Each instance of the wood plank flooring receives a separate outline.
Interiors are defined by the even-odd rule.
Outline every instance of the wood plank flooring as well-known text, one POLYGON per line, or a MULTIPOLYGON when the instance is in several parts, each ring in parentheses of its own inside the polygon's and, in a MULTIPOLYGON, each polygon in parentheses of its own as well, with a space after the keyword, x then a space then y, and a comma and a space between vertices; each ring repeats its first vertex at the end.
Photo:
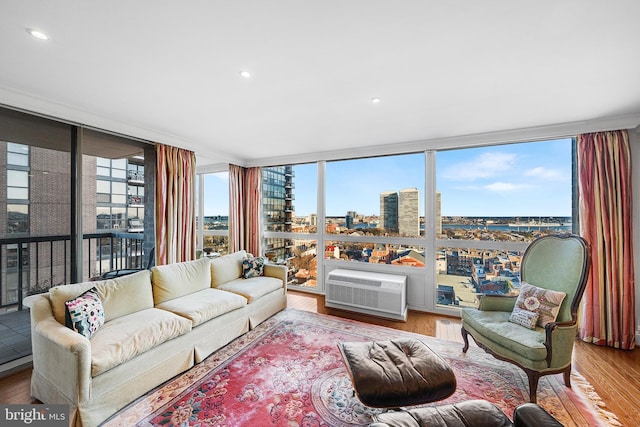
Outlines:
MULTIPOLYGON (((640 426, 640 354, 640 350, 627 351, 595 346, 577 340, 574 349, 574 369, 587 379, 604 402, 608 411, 613 412, 624 426, 640 426)), ((448 340, 462 342, 459 319, 410 310, 407 322, 400 322, 339 310, 324 308, 324 296, 293 291, 288 291, 288 306, 293 308, 327 314, 418 333, 448 340)), ((0 379, 0 403, 11 404, 19 404, 32 403, 29 388, 31 369, 26 369, 0 379)))

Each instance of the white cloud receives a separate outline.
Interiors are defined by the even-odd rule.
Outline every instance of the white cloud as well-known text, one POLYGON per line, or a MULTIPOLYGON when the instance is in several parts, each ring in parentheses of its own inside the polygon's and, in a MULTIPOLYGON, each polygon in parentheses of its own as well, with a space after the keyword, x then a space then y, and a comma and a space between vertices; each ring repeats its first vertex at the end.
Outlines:
POLYGON ((465 180, 470 181, 489 178, 501 175, 506 172, 512 169, 518 159, 518 155, 511 153, 498 153, 484 153, 466 162, 461 162, 451 166, 444 172, 443 177, 447 179, 459 181, 465 180))
POLYGON ((524 172, 524 176, 534 177, 546 180, 558 181, 567 179, 568 178, 564 172, 556 169, 548 169, 544 167, 535 167, 524 172))
POLYGON ((527 184, 517 184, 505 182, 494 182, 496 183, 489 184, 483 187, 488 191, 497 192, 502 192, 519 191, 527 188, 531 188, 531 185, 527 184))

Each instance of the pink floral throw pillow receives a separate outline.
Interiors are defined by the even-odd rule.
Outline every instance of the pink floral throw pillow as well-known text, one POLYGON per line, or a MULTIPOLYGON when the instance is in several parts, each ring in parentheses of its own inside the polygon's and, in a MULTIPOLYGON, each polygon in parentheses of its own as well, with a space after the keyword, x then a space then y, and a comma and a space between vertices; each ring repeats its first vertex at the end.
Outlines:
POLYGON ((543 327, 547 324, 556 320, 560 307, 567 293, 535 287, 525 282, 523 282, 520 288, 520 293, 516 301, 514 309, 518 309, 533 312, 538 314, 537 325, 543 327))

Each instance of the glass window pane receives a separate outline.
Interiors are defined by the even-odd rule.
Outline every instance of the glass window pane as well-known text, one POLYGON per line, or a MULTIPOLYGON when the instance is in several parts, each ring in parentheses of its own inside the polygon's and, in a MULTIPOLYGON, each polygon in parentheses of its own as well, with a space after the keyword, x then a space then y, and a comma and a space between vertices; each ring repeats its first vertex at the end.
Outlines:
POLYGON ((97 167, 97 175, 100 176, 104 176, 109 177, 111 169, 107 167, 97 167))
POLYGON ((98 157, 96 157, 96 164, 99 166, 110 168, 111 164, 110 159, 98 157))
POLYGON ((28 205, 12 204, 7 204, 7 233, 11 234, 14 233, 29 233, 29 209, 28 205))
POLYGON ((329 162, 326 166, 326 232, 330 234, 353 233, 355 230, 373 235, 382 235, 412 237, 424 236, 424 201, 425 157, 424 153, 329 162))
POLYGON ((96 202, 101 203, 110 203, 111 199, 111 195, 109 194, 98 193, 96 196, 96 202))
POLYGON ((557 140, 492 146, 437 152, 437 184, 441 208, 442 223, 438 225, 437 236, 444 239, 515 241, 530 241, 541 233, 572 231, 572 139, 557 140))
MULTIPOLYGON (((229 176, 228 172, 219 172, 221 173, 206 174, 204 177, 204 200, 202 200, 204 212, 204 230, 228 230, 229 200, 229 176)), ((205 249, 207 242, 205 238, 205 249)))
POLYGON ((111 186, 109 181, 100 180, 96 180, 96 183, 97 193, 111 193, 111 186))
POLYGON ((365 241, 359 242, 348 242, 336 240, 328 242, 324 250, 324 258, 367 263, 384 264, 399 266, 420 267, 425 267, 424 251, 424 247, 419 245, 406 245, 388 244, 370 243, 365 241))
POLYGON ((112 203, 117 204, 126 204, 127 202, 127 197, 124 195, 117 195, 115 194, 111 196, 111 199, 112 203))
POLYGON ((123 158, 124 159, 116 159, 112 160, 111 164, 112 168, 117 169, 126 169, 127 160, 123 158))
POLYGON ((437 304, 442 305, 468 307, 477 307, 480 294, 509 295, 518 295, 520 286, 519 273, 523 252, 493 249, 450 248, 439 247, 436 255, 437 287, 437 304))
POLYGON ((263 208, 264 226, 266 231, 317 233, 317 163, 263 168, 263 208))
POLYGON ((8 152, 17 153, 28 155, 29 153, 29 147, 28 145, 20 144, 9 142, 7 142, 7 150, 8 152))
POLYGON ((124 182, 112 182, 112 193, 115 194, 126 194, 127 192, 127 184, 124 182))
POLYGON ((29 181, 28 172, 25 171, 7 170, 7 185, 14 187, 28 187, 29 181))
POLYGON ((125 170, 117 169, 113 169, 112 172, 112 177, 117 178, 127 179, 127 174, 125 170))
POLYGON ((7 190, 7 199, 15 199, 28 200, 29 194, 27 193, 29 193, 27 188, 22 188, 8 187, 7 190))
POLYGON ((205 235, 203 240, 203 244, 204 252, 206 256, 215 257, 224 255, 228 253, 228 236, 212 235, 205 235))
POLYGON ((21 154, 8 152, 7 155, 7 164, 11 165, 24 166, 28 166, 29 159, 28 155, 21 154))

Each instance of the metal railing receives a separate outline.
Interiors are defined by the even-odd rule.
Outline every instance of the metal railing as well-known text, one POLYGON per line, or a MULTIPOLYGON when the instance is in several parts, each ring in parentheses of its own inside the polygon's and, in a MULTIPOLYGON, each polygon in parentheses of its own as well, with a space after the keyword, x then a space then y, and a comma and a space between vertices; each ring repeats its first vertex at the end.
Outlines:
MULTIPOLYGON (((71 242, 69 234, 56 236, 39 236, 6 238, 0 239, 0 311, 23 310, 23 298, 29 295, 44 292, 54 286, 70 283, 70 248, 71 242)), ((95 233, 83 235, 83 280, 92 280, 111 270, 142 268, 146 266, 146 255, 144 251, 144 235, 137 233, 95 233)))

